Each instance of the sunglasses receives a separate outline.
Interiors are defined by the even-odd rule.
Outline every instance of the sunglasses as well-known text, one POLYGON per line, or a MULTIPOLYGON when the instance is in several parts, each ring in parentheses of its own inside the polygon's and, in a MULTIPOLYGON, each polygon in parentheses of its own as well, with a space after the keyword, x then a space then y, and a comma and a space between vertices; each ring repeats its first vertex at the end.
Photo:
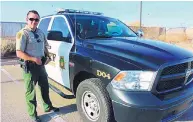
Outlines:
POLYGON ((39 19, 37 18, 29 18, 30 22, 31 21, 39 22, 39 19))
POLYGON ((42 41, 41 40, 37 38, 39 38, 39 35, 35 33, 33 33, 35 38, 35 40, 36 38, 38 43, 42 41))
POLYGON ((35 39, 38 39, 39 37, 39 35, 35 33, 34 34, 35 39))

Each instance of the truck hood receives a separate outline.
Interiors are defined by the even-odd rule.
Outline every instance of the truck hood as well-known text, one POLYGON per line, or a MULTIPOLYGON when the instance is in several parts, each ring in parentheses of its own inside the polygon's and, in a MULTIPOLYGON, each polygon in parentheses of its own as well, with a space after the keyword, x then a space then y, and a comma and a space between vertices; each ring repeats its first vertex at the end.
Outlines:
POLYGON ((166 43, 159 41, 151 40, 141 39, 137 37, 118 37, 114 38, 102 39, 92 39, 85 41, 84 45, 87 47, 91 47, 96 51, 100 52, 103 54, 117 58, 121 59, 138 66, 144 66, 155 69, 158 69, 162 64, 170 62, 189 58, 193 57, 193 53, 184 49, 171 44, 166 43))

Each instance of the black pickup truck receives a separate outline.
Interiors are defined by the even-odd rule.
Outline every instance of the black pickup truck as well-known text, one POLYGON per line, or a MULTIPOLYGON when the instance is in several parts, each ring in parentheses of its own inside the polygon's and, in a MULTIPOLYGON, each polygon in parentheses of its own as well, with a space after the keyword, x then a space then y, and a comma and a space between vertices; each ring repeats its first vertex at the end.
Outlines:
POLYGON ((38 27, 44 32, 47 38, 49 45, 48 47, 52 60, 46 67, 48 76, 61 85, 71 90, 74 94, 76 98, 78 111, 85 122, 110 122, 114 121, 121 122, 166 122, 173 121, 186 112, 186 110, 193 106, 193 53, 179 47, 159 41, 142 39, 140 33, 136 33, 123 23, 117 19, 105 16, 103 14, 96 12, 81 11, 66 9, 55 14, 42 17, 38 27))

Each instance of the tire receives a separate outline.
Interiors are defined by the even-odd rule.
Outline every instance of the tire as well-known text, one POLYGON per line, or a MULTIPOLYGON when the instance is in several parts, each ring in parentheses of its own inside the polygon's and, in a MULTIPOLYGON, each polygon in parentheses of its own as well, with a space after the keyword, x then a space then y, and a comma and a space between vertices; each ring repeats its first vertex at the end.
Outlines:
POLYGON ((78 87, 77 89, 76 96, 76 101, 78 110, 84 122, 113 122, 114 120, 114 116, 113 112, 112 105, 110 98, 107 91, 102 82, 102 81, 96 78, 90 78, 92 79, 87 79, 81 82, 78 87))

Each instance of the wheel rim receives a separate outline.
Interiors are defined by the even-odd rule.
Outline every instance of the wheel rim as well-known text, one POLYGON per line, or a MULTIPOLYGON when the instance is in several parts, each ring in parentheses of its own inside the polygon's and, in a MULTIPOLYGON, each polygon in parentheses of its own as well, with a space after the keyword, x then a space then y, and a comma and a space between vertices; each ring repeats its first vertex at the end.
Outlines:
POLYGON ((100 108, 99 103, 96 97, 93 93, 89 91, 85 91, 82 96, 82 100, 81 100, 82 102, 81 103, 83 111, 86 113, 87 118, 89 118, 89 120, 94 121, 95 121, 99 118, 100 112, 100 108))

